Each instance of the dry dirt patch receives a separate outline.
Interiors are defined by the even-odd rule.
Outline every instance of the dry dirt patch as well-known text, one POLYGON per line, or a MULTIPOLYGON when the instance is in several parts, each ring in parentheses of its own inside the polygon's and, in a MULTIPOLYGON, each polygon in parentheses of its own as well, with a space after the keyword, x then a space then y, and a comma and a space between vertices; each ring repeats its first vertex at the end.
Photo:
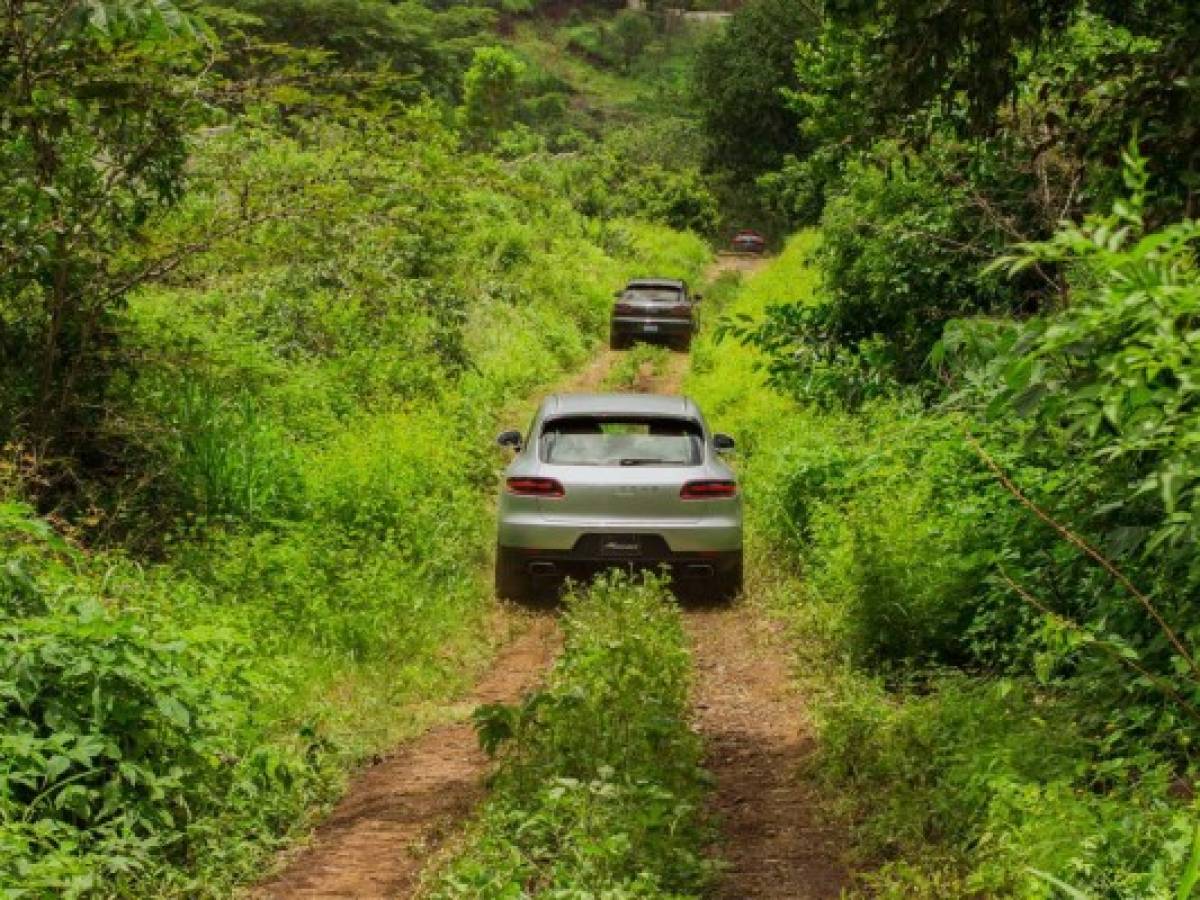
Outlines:
POLYGON ((770 625, 748 604, 690 610, 685 617, 696 664, 695 717, 706 748, 706 765, 717 781, 711 804, 722 834, 714 853, 728 865, 714 895, 722 900, 769 898, 773 900, 814 900, 839 897, 847 879, 840 852, 845 836, 821 814, 817 787, 804 775, 805 766, 815 749, 811 729, 787 666, 786 650, 770 625))
MULTIPOLYGON (((411 896, 431 855, 457 833, 483 795, 488 764, 469 722, 460 721, 430 730, 361 774, 330 816, 318 827, 311 845, 298 853, 277 877, 253 892, 256 898, 375 898, 411 896)), ((528 629, 499 653, 490 671, 460 705, 463 715, 481 703, 514 702, 534 687, 551 663, 559 645, 559 634, 552 614, 531 615, 528 629)))

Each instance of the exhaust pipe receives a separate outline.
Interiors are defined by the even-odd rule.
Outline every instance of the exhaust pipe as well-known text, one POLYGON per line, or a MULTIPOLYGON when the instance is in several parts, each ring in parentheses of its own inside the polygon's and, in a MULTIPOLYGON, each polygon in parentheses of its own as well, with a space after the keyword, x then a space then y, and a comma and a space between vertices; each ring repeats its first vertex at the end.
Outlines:
POLYGON ((707 564, 690 564, 685 568, 685 573, 688 577, 699 578, 709 578, 713 576, 714 572, 713 567, 707 564))
POLYGON ((529 564, 529 571, 531 575, 538 576, 554 575, 556 571, 556 567, 554 563, 546 561, 536 561, 529 564))

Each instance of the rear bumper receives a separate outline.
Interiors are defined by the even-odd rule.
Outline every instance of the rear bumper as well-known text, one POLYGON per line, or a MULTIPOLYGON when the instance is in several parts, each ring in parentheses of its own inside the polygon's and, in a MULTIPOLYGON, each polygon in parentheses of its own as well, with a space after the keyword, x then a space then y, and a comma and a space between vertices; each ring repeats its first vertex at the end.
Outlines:
POLYGON ((620 521, 577 519, 552 521, 541 515, 529 514, 511 514, 501 518, 498 529, 498 543, 504 547, 570 555, 578 552, 588 536, 621 535, 641 535, 661 540, 664 554, 675 554, 741 551, 743 538, 740 505, 726 513, 693 520, 634 520, 620 521))
POLYGON ((692 335, 695 329, 693 321, 689 319, 675 319, 621 316, 612 318, 611 327, 613 334, 622 337, 651 339, 660 338, 684 338, 692 335))
POLYGON ((584 582, 602 571, 617 569, 638 572, 668 573, 675 584, 741 575, 742 550, 693 553, 672 553, 648 554, 634 558, 598 556, 590 546, 579 551, 545 551, 533 549, 517 549, 502 547, 500 551, 507 565, 514 566, 525 575, 535 579, 559 580, 568 578, 584 582))

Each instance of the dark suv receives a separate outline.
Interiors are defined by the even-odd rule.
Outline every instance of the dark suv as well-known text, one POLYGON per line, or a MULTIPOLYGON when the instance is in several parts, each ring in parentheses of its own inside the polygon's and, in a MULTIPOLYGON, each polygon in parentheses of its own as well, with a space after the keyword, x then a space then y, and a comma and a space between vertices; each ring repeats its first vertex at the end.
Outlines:
POLYGON ((700 295, 690 295, 686 282, 673 279, 646 278, 631 280, 622 291, 617 292, 611 320, 610 344, 613 349, 626 349, 636 340, 650 342, 662 342, 680 350, 689 349, 693 335, 698 329, 698 318, 695 303, 701 299, 700 295))

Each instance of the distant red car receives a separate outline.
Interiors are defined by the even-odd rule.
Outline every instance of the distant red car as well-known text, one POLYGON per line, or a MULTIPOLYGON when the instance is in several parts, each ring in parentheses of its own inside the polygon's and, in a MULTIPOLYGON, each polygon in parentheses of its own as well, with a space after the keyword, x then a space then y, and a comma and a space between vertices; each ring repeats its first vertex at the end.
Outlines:
POLYGON ((737 252, 762 254, 766 247, 766 240, 764 236, 756 231, 749 229, 743 229, 734 234, 731 240, 732 249, 737 252))

